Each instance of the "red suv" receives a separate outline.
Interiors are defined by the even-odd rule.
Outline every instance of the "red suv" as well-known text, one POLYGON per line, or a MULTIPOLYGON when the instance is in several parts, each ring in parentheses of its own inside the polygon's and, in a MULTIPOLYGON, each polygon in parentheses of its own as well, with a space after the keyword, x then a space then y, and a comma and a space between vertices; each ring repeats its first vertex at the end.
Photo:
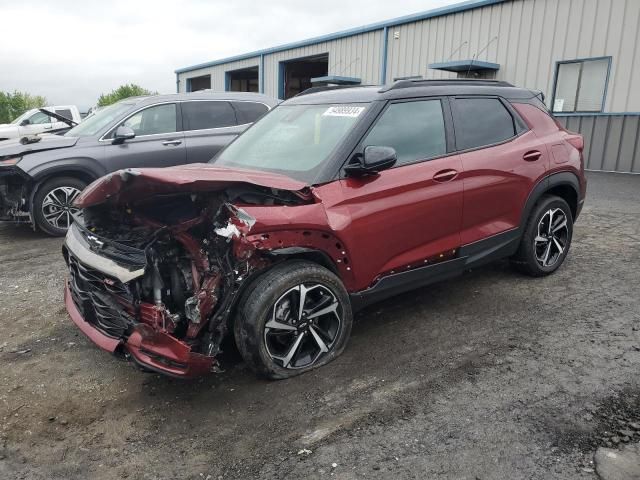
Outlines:
POLYGON ((102 348, 124 356, 145 369, 180 377, 193 377, 215 369, 222 341, 231 332, 244 359, 257 373, 274 379, 290 377, 327 363, 343 352, 350 334, 353 312, 372 302, 452 276, 495 259, 510 257, 518 268, 532 276, 549 275, 561 266, 569 250, 574 222, 583 204, 586 188, 582 160, 583 138, 558 126, 543 104, 542 94, 500 81, 401 81, 387 87, 313 88, 279 105, 223 150, 211 163, 159 169, 131 169, 115 172, 91 184, 76 201, 83 212, 68 233, 63 251, 70 271, 65 294, 66 309, 79 328, 102 348))

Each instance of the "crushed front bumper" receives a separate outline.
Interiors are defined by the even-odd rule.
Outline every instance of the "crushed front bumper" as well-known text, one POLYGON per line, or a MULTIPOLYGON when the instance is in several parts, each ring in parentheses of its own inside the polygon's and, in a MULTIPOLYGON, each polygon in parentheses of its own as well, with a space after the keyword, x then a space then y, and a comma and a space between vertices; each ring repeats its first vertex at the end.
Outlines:
POLYGON ((74 223, 68 232, 63 251, 69 270, 69 276, 65 286, 65 306, 72 320, 86 336, 102 349, 115 354, 122 354, 143 368, 174 377, 193 378, 210 372, 215 361, 214 357, 193 352, 190 345, 180 340, 161 328, 154 328, 154 323, 142 311, 153 311, 154 305, 142 304, 137 309, 127 282, 144 275, 144 256, 137 258, 133 249, 120 251, 114 245, 108 245, 90 232, 74 223), (89 242, 98 242, 100 254, 93 251, 89 242), (125 261, 130 268, 125 268, 108 256, 125 261))
POLYGON ((125 353, 133 361, 141 367, 174 377, 187 378, 194 378, 210 372, 214 361, 213 357, 209 357, 198 353, 192 352, 189 346, 169 334, 155 330, 150 326, 143 324, 138 324, 128 338, 124 339, 113 338, 103 333, 84 319, 74 302, 67 282, 64 295, 65 305, 71 319, 86 336, 100 348, 111 353, 125 353))

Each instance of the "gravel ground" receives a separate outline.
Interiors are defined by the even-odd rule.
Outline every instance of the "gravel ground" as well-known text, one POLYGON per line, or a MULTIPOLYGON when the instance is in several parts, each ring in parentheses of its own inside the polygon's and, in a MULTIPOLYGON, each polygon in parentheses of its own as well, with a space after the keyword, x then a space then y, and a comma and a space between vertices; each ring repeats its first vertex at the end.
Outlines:
POLYGON ((0 225, 0 419, 0 479, 157 479, 408 478, 485 479, 597 478, 592 458, 597 446, 617 446, 640 439, 633 425, 640 421, 640 268, 640 176, 589 173, 588 201, 575 229, 573 248, 563 267, 554 276, 535 280, 518 275, 504 261, 469 273, 462 277, 394 298, 359 313, 348 348, 338 360, 319 370, 291 380, 270 383, 256 378, 231 354, 226 371, 194 382, 183 382, 143 373, 97 349, 73 327, 62 306, 62 284, 66 271, 60 254, 61 240, 45 238, 24 227, 0 225))

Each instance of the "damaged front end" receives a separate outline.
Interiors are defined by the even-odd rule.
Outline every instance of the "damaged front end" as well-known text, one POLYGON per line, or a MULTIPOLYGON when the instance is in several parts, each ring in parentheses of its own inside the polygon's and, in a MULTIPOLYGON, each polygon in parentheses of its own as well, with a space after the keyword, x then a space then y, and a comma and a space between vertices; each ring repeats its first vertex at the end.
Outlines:
MULTIPOLYGON (((136 199, 120 185, 116 194, 111 185, 101 201, 96 200, 95 189, 90 188, 79 201, 84 208, 82 219, 78 219, 69 230, 62 250, 70 272, 65 292, 66 307, 74 323, 101 348, 124 356, 146 369, 178 377, 195 377, 216 369, 222 341, 228 332, 230 316, 239 297, 254 276, 280 259, 249 239, 255 220, 241 205, 299 205, 313 202, 312 197, 299 191, 280 190, 246 183, 217 185, 212 191, 202 188, 163 189, 156 184, 136 199)), ((130 173, 120 175, 117 182, 144 183, 130 173)))
MULTIPOLYGON (((30 186, 30 178, 21 170, 13 165, 5 164, 0 160, 0 221, 18 223, 28 223, 31 219, 28 206, 30 186)), ((8 159, 3 162, 9 162, 8 159)))

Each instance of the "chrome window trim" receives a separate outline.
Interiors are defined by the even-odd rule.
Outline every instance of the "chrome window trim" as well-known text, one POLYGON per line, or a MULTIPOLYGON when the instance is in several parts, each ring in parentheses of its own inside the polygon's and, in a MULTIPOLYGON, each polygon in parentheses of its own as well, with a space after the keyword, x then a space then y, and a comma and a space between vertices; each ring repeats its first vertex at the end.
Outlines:
MULTIPOLYGON (((106 133, 101 136, 98 141, 101 142, 110 142, 114 139, 105 137, 112 133, 122 122, 127 120, 144 109, 160 105, 169 104, 174 104, 190 102, 208 101, 209 102, 238 102, 255 103, 263 105, 267 108, 267 113, 274 108, 263 102, 254 100, 239 100, 231 99, 227 100, 217 99, 183 99, 181 100, 174 100, 156 103, 143 106, 132 112, 122 120, 118 120, 116 124, 109 127, 106 133)), ((206 130, 222 130, 248 126, 255 122, 249 122, 251 123, 240 124, 231 126, 206 129, 186 130, 156 134, 141 135, 133 138, 147 138, 162 135, 181 134, 193 132, 198 132, 206 130)))

